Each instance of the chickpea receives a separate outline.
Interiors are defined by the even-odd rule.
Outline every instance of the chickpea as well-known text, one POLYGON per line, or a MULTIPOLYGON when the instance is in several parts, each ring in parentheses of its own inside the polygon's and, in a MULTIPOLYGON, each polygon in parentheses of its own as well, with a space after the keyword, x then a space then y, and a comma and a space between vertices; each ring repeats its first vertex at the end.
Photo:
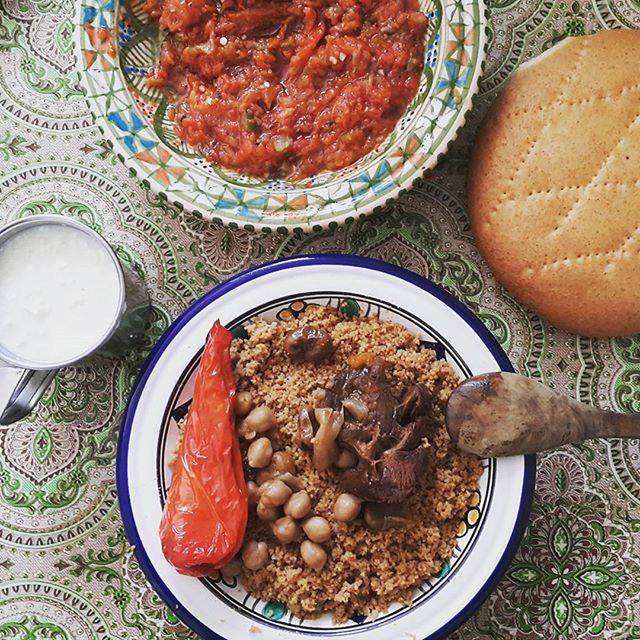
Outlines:
POLYGON ((238 557, 234 557, 232 560, 221 568, 220 571, 222 575, 225 579, 230 579, 239 575, 242 571, 242 562, 238 557))
POLYGON ((347 449, 341 449, 337 458, 334 464, 337 468, 342 469, 346 469, 354 467, 357 465, 358 459, 355 453, 347 449))
POLYGON ((311 501, 307 491, 299 491, 292 494, 284 506, 284 510, 285 514, 294 518, 300 519, 306 516, 309 512, 311 508, 311 501))
POLYGON ((253 468, 263 468, 269 465, 273 454, 273 450, 271 442, 268 437, 262 437, 252 442, 247 451, 247 457, 249 466, 253 468))
POLYGON ((277 423, 275 415, 271 409, 265 405, 261 405, 252 409, 245 419, 244 422, 247 428, 258 433, 263 433, 276 426, 277 423))
POLYGON ((289 498, 292 494, 292 491, 285 483, 278 479, 274 479, 267 482, 260 487, 260 503, 267 507, 279 507, 286 503, 289 498))
POLYGON ((342 522, 349 522, 355 519, 359 514, 361 507, 361 500, 352 494, 347 493, 343 493, 338 496, 334 505, 333 514, 336 520, 342 522))
POLYGON ((238 422, 237 429, 238 435, 245 440, 250 441, 255 439, 257 434, 254 430, 248 429, 244 421, 238 422))
POLYGON ((258 486, 261 486, 270 480, 274 479, 274 474, 268 469, 261 469, 258 473, 256 478, 258 486))
POLYGON ((235 411, 238 416, 243 417, 247 416, 251 411, 254 405, 253 397, 249 391, 241 391, 236 394, 236 398, 235 411))
POLYGON ((269 553, 268 548, 265 542, 250 541, 246 544, 242 554, 242 560, 246 568, 252 571, 258 570, 264 567, 269 562, 269 553))
POLYGON ((298 536, 300 532, 300 527, 293 518, 287 515, 287 516, 280 518, 273 523, 272 528, 273 533, 278 540, 284 544, 288 544, 294 541, 298 536))
POLYGON ((286 484, 294 491, 300 491, 303 486, 299 478, 288 472, 283 473, 278 473, 277 478, 286 484))
POLYGON ((278 508, 274 507, 266 506, 260 501, 257 505, 256 509, 256 513, 259 519, 266 522, 273 522, 280 516, 280 512, 278 508))
POLYGON ((288 472, 293 474, 295 471, 295 465, 292 457, 289 453, 282 451, 278 451, 273 454, 271 465, 271 468, 275 471, 279 473, 284 473, 288 472))
POLYGON ((302 558, 305 563, 317 572, 319 572, 325 566, 327 559, 327 554, 323 548, 319 545, 306 539, 300 546, 300 553, 302 558))
POLYGON ((259 497, 258 493, 259 489, 258 485, 254 481, 249 481, 246 483, 249 500, 250 504, 257 504, 259 497))
POLYGON ((311 541, 319 543, 327 541, 331 535, 331 528, 329 522, 324 518, 320 516, 312 516, 303 523, 302 527, 307 536, 311 541))

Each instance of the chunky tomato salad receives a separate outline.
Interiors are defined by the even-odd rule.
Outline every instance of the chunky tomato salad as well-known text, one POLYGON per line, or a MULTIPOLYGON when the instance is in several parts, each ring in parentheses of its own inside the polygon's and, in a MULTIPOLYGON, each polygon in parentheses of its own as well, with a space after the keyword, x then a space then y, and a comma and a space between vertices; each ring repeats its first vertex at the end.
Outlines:
POLYGON ((205 155, 209 161, 251 176, 299 179, 327 170, 338 170, 357 160, 385 140, 416 94, 423 68, 426 19, 416 0, 147 0, 145 10, 158 20, 167 34, 158 67, 149 74, 148 83, 165 88, 175 108, 173 113, 177 135, 205 155))

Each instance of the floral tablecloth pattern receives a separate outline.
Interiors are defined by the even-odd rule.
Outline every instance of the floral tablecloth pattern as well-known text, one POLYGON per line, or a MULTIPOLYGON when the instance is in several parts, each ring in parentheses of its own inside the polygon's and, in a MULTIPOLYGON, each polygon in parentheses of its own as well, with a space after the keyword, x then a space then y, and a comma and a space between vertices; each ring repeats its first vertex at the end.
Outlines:
MULTIPOLYGON (((473 245, 465 207, 464 176, 475 130, 488 105, 516 67, 564 38, 609 28, 640 28, 639 0, 490 0, 490 48, 480 95, 469 122, 441 166, 385 211, 335 230, 309 235, 252 234, 206 223, 173 208, 137 184, 101 138, 84 101, 78 76, 73 33, 80 21, 74 0, 0 0, 0 223, 41 212, 80 217, 107 237, 129 269, 145 284, 152 302, 152 321, 143 346, 123 357, 96 357, 84 367, 63 371, 48 391, 38 412, 23 422, 0 429, 0 640, 60 640, 189 639, 195 637, 167 610, 146 584, 124 535, 117 506, 114 461, 120 418, 134 379, 146 352, 173 318, 198 296, 239 270, 270 259, 304 253, 339 251, 371 256, 400 264, 443 284, 477 313, 507 350, 517 370, 587 403, 640 413, 640 337, 607 340, 582 338, 558 331, 525 309, 497 284, 473 245)), ((540 456, 535 502, 523 545, 500 585, 474 617, 453 636, 459 639, 640 638, 640 441, 594 441, 540 456)))

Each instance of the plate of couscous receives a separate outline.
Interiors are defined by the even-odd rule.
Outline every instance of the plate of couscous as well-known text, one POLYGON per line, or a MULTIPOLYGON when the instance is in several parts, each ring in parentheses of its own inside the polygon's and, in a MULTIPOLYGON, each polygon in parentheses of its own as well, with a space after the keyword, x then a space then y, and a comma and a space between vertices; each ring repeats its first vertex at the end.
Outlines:
POLYGON ((177 616, 203 638, 234 640, 257 634, 264 638, 363 637, 370 638, 445 638, 481 604, 506 569, 525 529, 533 491, 536 461, 533 455, 484 460, 458 450, 450 440, 444 422, 445 404, 460 380, 480 373, 512 369, 498 342, 471 312, 442 288, 408 271, 373 260, 338 254, 288 259, 254 268, 214 288, 174 322, 150 355, 133 392, 124 418, 118 454, 118 488, 125 527, 142 569, 154 588, 177 616))

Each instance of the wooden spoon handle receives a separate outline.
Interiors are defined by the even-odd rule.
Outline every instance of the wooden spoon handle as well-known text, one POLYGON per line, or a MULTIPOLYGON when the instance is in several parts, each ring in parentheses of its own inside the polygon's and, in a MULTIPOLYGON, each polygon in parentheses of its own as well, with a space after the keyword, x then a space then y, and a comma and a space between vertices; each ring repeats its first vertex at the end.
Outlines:
POLYGON ((598 414, 600 424, 594 429, 597 433, 591 437, 614 438, 618 437, 623 438, 640 438, 640 415, 634 414, 629 414, 615 413, 607 411, 600 411, 598 414))

